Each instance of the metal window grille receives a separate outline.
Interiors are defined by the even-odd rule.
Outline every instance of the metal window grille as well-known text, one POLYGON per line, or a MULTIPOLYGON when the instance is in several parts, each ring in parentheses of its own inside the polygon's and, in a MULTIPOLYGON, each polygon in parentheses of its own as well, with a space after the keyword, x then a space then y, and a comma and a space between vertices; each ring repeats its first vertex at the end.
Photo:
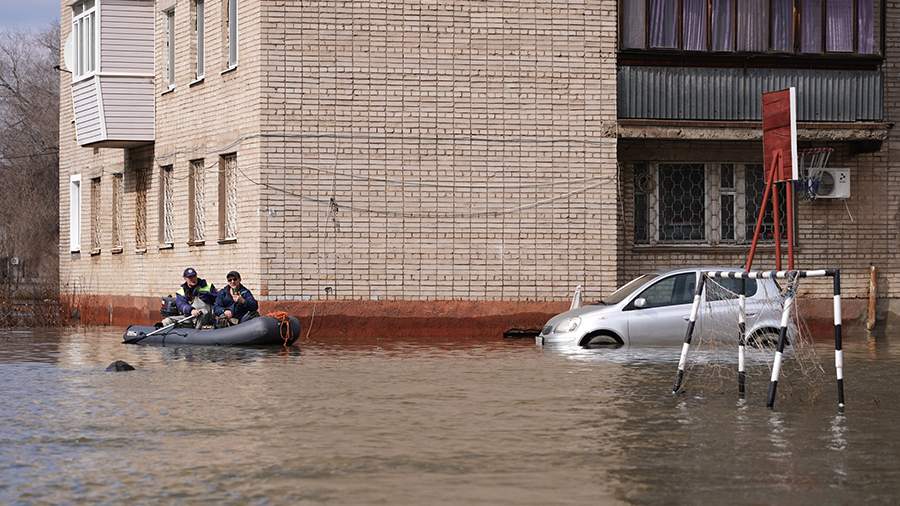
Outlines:
POLYGON ((195 160, 190 162, 190 189, 189 193, 190 199, 190 240, 193 242, 199 242, 204 241, 205 221, 204 205, 205 199, 204 168, 204 161, 202 160, 195 160))
POLYGON ((649 243, 650 235, 648 218, 649 212, 649 196, 653 189, 653 178, 651 177, 649 167, 645 164, 636 164, 634 167, 634 175, 633 179, 634 189, 634 239, 635 243, 649 243))
MULTIPOLYGON (((758 211, 764 188, 763 170, 761 164, 711 163, 707 164, 691 163, 650 164, 641 162, 633 164, 633 188, 634 244, 676 243, 746 243, 752 239, 758 211)), ((773 242, 774 229, 770 205, 766 210, 760 241, 773 242)), ((783 195, 779 201, 782 239, 786 237, 787 220, 786 201, 783 195)))
POLYGON ((147 226, 147 197, 148 177, 146 168, 138 168, 135 172, 135 241, 136 249, 141 250, 146 249, 147 245, 146 232, 147 226))
MULTIPOLYGON (((752 240, 765 186, 763 166, 759 164, 747 164, 745 168, 745 192, 746 196, 745 237, 748 242, 752 240)), ((774 227, 771 203, 766 206, 760 238, 763 241, 774 241, 774 227)), ((783 240, 787 237, 786 230, 787 219, 785 191, 780 191, 779 208, 780 235, 783 240)))
POLYGON ((166 166, 161 169, 160 189, 161 201, 160 238, 162 243, 167 244, 174 244, 174 213, 173 190, 172 179, 173 181, 173 170, 172 166, 166 166))
POLYGON ((706 189, 705 166, 701 164, 660 164, 658 170, 659 205, 658 216, 660 242, 694 242, 706 240, 705 222, 706 206, 706 189))
POLYGON ((102 217, 101 213, 102 195, 101 178, 93 178, 91 181, 91 252, 99 252, 101 247, 101 231, 102 217))
POLYGON ((236 155, 231 155, 223 156, 220 175, 221 179, 220 190, 220 206, 222 210, 221 219, 222 237, 225 239, 232 239, 237 237, 237 160, 236 155))
POLYGON ((720 183, 721 233, 720 237, 723 242, 731 242, 735 241, 736 225, 736 219, 735 206, 736 202, 735 193, 735 168, 733 164, 722 164, 720 167, 720 183))
POLYGON ((124 177, 123 173, 113 174, 112 214, 112 227, 111 232, 112 244, 112 248, 117 249, 122 249, 122 239, 121 235, 122 227, 122 218, 124 206, 124 177))

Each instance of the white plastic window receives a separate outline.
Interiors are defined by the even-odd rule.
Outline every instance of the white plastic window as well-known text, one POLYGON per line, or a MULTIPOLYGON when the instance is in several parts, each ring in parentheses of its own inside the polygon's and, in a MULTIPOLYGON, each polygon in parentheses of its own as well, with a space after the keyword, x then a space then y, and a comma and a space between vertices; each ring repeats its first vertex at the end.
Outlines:
POLYGON ((75 59, 74 75, 76 79, 93 74, 97 69, 98 43, 95 0, 85 0, 74 5, 72 29, 74 35, 75 59))

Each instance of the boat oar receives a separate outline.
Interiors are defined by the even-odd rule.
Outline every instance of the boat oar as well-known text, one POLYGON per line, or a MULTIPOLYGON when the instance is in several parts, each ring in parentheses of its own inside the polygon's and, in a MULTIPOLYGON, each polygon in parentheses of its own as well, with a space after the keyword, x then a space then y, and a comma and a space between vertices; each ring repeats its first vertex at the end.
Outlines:
POLYGON ((174 327, 179 324, 185 323, 192 319, 196 318, 196 314, 182 319, 176 322, 160 328, 147 334, 137 336, 139 337, 124 341, 125 344, 135 344, 146 338, 151 336, 168 330, 174 327))

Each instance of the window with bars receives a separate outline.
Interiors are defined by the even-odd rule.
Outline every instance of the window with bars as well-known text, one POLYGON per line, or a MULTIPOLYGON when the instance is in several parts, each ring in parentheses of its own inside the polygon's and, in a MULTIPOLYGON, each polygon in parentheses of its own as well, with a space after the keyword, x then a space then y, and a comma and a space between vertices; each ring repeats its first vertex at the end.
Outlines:
POLYGON ((189 227, 190 231, 189 238, 189 242, 193 244, 202 244, 205 238, 205 224, 204 203, 205 205, 204 163, 203 159, 190 161, 189 184, 189 227))
MULTIPOLYGON (((742 244, 751 242, 765 184, 762 165, 733 163, 635 163, 633 167, 633 231, 635 244, 742 244)), ((775 238, 770 204, 766 210, 761 236, 761 241, 770 242, 775 238)), ((782 193, 779 205, 780 236, 785 240, 787 223, 786 200, 782 193)))
POLYGON ((173 189, 173 165, 160 166, 159 213, 159 241, 162 247, 171 246, 174 244, 174 212, 173 189))
POLYGON ((622 49, 676 50, 716 52, 763 52, 804 54, 845 53, 867 55, 879 53, 876 35, 879 31, 882 5, 879 0, 620 0, 620 40, 622 49))
POLYGON ((147 245, 147 194, 149 182, 148 173, 149 169, 144 167, 140 167, 135 169, 135 249, 140 252, 146 251, 147 245))
POLYGON ((101 250, 102 235, 101 231, 102 219, 102 213, 101 209, 102 203, 102 194, 101 177, 91 178, 91 193, 90 197, 91 201, 91 254, 98 254, 101 250))
POLYGON ((231 240, 236 239, 237 235, 237 154, 230 154, 220 157, 219 168, 219 228, 221 240, 231 240))
POLYGON ((124 173, 113 174, 112 203, 112 225, 111 229, 112 249, 113 252, 121 252, 123 248, 122 241, 122 227, 124 208, 124 173))

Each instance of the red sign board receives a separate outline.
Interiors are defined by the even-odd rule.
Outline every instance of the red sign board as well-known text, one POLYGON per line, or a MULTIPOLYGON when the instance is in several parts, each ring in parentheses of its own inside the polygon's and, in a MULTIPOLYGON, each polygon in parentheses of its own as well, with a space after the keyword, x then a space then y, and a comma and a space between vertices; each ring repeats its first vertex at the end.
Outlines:
POLYGON ((765 170, 767 179, 771 170, 776 170, 776 181, 796 180, 799 178, 797 156, 796 92, 794 87, 785 90, 763 93, 762 104, 763 142, 765 170), (780 152, 780 159, 774 167, 773 163, 778 157, 780 152))

